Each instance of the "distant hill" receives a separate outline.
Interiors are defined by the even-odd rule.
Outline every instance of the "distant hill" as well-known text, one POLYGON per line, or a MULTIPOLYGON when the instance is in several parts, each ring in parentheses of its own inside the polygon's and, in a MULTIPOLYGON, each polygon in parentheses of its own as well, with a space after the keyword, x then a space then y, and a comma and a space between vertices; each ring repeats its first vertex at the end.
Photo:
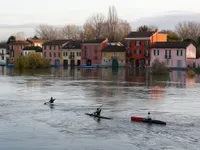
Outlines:
POLYGON ((200 13, 181 12, 167 12, 169 13, 165 13, 165 14, 153 17, 148 17, 139 19, 132 22, 131 23, 133 30, 137 29, 138 26, 145 25, 153 25, 159 28, 159 30, 166 29, 174 29, 177 23, 185 21, 191 21, 200 22, 200 13))

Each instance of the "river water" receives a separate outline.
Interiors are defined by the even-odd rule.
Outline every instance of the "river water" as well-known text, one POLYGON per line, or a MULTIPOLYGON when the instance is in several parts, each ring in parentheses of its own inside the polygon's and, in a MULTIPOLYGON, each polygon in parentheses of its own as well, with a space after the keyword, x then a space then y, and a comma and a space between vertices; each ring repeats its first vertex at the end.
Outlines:
POLYGON ((86 69, 54 68, 47 70, 15 71, 2 66, 0 69, 0 147, 1 150, 103 150, 159 150, 163 149, 178 150, 197 150, 200 146, 200 98, 200 90, 199 75, 194 78, 187 78, 184 71, 174 71, 166 76, 152 76, 146 70, 123 69, 86 69), (130 116, 137 116, 146 117, 149 110, 152 118, 167 122, 167 126, 144 124, 130 121, 130 116), (102 116, 112 117, 114 120, 98 120, 92 117, 86 116, 85 113, 93 112, 98 106, 102 106, 102 116), (56 103, 52 106, 44 105, 44 102, 49 100, 51 96, 56 98, 56 103))

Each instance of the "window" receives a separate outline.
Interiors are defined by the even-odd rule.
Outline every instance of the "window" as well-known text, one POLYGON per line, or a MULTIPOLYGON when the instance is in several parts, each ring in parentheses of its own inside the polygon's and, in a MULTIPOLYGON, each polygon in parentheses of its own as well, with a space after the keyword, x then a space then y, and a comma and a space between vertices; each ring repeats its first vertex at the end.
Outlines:
POLYGON ((54 53, 54 57, 56 57, 56 53, 54 53))
POLYGON ((44 57, 46 57, 46 52, 44 52, 44 57))
POLYGON ((148 45, 149 41, 145 41, 144 46, 148 47, 148 45))
POLYGON ((141 54, 141 50, 135 50, 135 52, 134 50, 135 54, 141 54))
POLYGON ((123 63, 123 60, 121 60, 121 63, 123 63))
POLYGON ((4 56, 2 56, 2 60, 4 60, 4 56))
POLYGON ((145 60, 145 64, 149 64, 149 60, 145 60))
POLYGON ((183 51, 181 50, 177 50, 177 56, 183 56, 183 51))
POLYGON ((65 55, 68 56, 68 52, 66 52, 65 55))
POLYGON ((106 52, 105 53, 104 51, 103 56, 106 56, 106 52))
POLYGON ((136 41, 136 46, 140 46, 141 41, 140 43, 140 41, 136 41))
POLYGON ((77 51, 76 55, 79 56, 79 53, 77 51))
POLYGON ((44 46, 44 50, 46 50, 46 46, 44 46))
POLYGON ((49 56, 50 58, 52 56, 50 51, 49 56))
POLYGON ((129 40, 126 44, 127 48, 130 48, 130 43, 129 40))
POLYGON ((63 56, 65 56, 65 52, 63 52, 63 56))
POLYGON ((56 50, 56 44, 54 47, 54 50, 56 50))
POLYGON ((81 56, 81 52, 79 52, 79 56, 81 56))
POLYGON ((50 51, 51 50, 51 46, 49 46, 50 51))
POLYGON ((125 53, 121 52, 121 56, 124 56, 124 54, 125 53))
POLYGON ((60 53, 58 53, 58 57, 60 58, 60 53))
POLYGON ((159 50, 154 50, 154 56, 158 56, 159 54, 159 50))

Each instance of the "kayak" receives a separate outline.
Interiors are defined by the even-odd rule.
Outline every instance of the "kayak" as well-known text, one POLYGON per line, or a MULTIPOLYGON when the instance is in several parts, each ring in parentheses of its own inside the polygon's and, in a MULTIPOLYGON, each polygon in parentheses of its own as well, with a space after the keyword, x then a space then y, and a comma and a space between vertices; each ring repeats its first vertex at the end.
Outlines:
POLYGON ((94 114, 86 113, 84 114, 86 115, 96 117, 104 119, 113 119, 109 117, 99 116, 94 114))
POLYGON ((154 124, 166 125, 166 122, 165 122, 158 120, 148 120, 150 119, 140 117, 132 116, 131 119, 131 121, 141 122, 145 123, 154 124))
POLYGON ((54 105, 54 103, 46 102, 45 101, 44 105, 54 105))

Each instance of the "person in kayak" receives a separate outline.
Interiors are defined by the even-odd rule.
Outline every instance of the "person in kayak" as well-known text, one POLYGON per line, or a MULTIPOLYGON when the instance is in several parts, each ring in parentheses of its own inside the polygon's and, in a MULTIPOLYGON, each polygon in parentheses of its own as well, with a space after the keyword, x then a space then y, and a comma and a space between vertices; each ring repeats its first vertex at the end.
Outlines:
POLYGON ((94 112, 94 115, 100 116, 101 110, 100 108, 97 108, 96 112, 94 112))
POLYGON ((147 119, 150 120, 151 120, 150 112, 148 112, 148 116, 147 119))
POLYGON ((52 104, 52 102, 53 104, 55 100, 52 96, 49 102, 50 103, 52 104))

